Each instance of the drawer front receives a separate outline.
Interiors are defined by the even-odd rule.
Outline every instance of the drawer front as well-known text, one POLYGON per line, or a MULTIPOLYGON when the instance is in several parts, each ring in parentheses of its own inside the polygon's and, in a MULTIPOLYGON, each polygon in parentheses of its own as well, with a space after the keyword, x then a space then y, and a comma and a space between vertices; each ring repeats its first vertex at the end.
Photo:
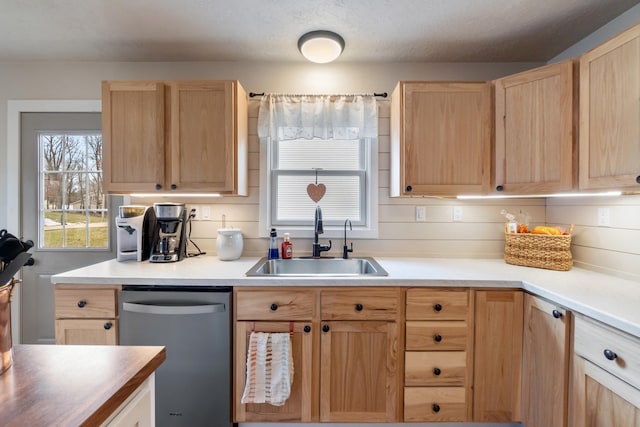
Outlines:
POLYGON ((405 353, 405 386, 464 386, 467 371, 466 364, 467 353, 463 351, 457 351, 453 352, 445 351, 417 352, 411 351, 405 353))
POLYGON ((431 351, 446 350, 466 350, 468 330, 467 323, 462 321, 406 321, 406 350, 427 350, 431 351))
POLYGON ((640 339, 613 328, 582 317, 575 316, 574 347, 575 353, 586 359, 605 370, 615 375, 634 386, 640 389, 640 354, 638 350, 640 346, 640 339))
POLYGON ((54 294, 56 318, 115 318, 117 311, 117 294, 115 289, 64 289, 60 290, 56 289, 54 294))
POLYGON ((458 422, 467 421, 466 416, 467 410, 465 398, 466 390, 462 387, 405 387, 404 404, 404 421, 458 422))
POLYGON ((469 312, 469 291, 440 291, 425 289, 410 289, 407 291, 406 318, 409 320, 466 320, 469 312))
POLYGON ((314 292, 307 290, 300 291, 294 290, 259 291, 252 290, 250 291, 238 291, 236 295, 236 316, 238 320, 292 320, 312 320, 315 304, 314 292))
POLYGON ((323 320, 393 320, 397 316, 400 299, 400 289, 376 288, 367 288, 369 289, 347 290, 323 290, 321 295, 321 311, 323 320))

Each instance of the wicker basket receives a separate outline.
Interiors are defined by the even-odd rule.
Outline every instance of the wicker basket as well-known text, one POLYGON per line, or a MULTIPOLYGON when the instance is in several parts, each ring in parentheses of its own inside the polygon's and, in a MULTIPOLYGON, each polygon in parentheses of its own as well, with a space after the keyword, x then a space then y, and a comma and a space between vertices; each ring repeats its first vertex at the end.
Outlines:
POLYGON ((573 264, 573 259, 570 249, 571 239, 573 232, 573 225, 571 225, 568 235, 548 235, 525 233, 505 233, 505 238, 506 242, 505 247, 504 258, 506 263, 516 265, 564 271, 570 270, 573 264))

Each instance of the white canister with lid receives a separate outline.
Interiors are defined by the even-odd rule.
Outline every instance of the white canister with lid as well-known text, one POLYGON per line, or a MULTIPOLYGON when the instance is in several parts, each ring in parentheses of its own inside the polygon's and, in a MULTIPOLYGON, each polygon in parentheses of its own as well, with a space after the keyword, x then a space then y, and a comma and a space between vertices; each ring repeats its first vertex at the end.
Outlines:
POLYGON ((228 228, 218 229, 218 234, 216 244, 217 255, 220 260, 226 261, 239 259, 242 254, 243 248, 243 237, 240 229, 228 228))

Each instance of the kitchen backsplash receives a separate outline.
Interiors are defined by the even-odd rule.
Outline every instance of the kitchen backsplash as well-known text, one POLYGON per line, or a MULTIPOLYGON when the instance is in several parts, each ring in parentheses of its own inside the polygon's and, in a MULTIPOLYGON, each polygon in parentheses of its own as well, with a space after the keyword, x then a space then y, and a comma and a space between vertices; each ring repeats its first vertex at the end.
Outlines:
MULTIPOLYGON (((487 200, 465 200, 433 198, 389 198, 389 101, 384 100, 379 103, 379 237, 375 239, 354 239, 354 254, 360 256, 394 256, 480 258, 501 258, 504 247, 503 226, 504 220, 500 213, 503 208, 512 211, 524 210, 530 214, 532 224, 576 224, 572 249, 576 264, 627 276, 640 277, 640 202, 640 196, 626 196, 614 198, 531 199, 487 200), (610 225, 606 227, 598 225, 599 208, 609 209, 610 225), (415 206, 426 206, 426 222, 415 222, 415 206), (462 221, 452 221, 453 207, 462 207, 462 221)), ((217 230, 222 227, 222 215, 225 215, 226 225, 242 228, 244 240, 244 256, 262 256, 266 254, 269 239, 259 237, 259 140, 257 136, 257 120, 259 101, 251 99, 249 114, 249 197, 186 200, 186 203, 208 208, 211 220, 194 221, 191 238, 208 254, 215 254, 217 230)), ((293 239, 295 255, 309 255, 311 251, 311 239, 293 239)), ((334 247, 328 255, 339 256, 342 244, 334 241, 334 247)), ((131 202, 152 203, 150 199, 133 200, 131 202)), ((288 231, 282 228, 278 236, 288 231)))

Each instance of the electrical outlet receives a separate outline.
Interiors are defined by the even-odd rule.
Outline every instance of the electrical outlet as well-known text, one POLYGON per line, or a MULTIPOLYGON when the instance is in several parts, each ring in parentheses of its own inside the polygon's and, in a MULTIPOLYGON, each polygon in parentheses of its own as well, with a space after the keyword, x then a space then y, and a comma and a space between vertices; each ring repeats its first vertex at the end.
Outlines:
POLYGON ((605 207, 600 207, 602 208, 598 208, 598 226, 602 226, 606 227, 610 226, 610 209, 605 207))
POLYGON ((463 210, 462 207, 458 206, 455 206, 453 209, 453 218, 452 216, 453 221, 459 222, 462 221, 463 214, 463 210))
POLYGON ((200 220, 200 207, 196 205, 190 205, 186 207, 190 210, 188 212, 194 211, 195 217, 194 215, 193 220, 197 221, 200 220))
POLYGON ((416 206, 415 209, 415 221, 418 222, 425 222, 426 220, 426 207, 424 206, 416 206))

